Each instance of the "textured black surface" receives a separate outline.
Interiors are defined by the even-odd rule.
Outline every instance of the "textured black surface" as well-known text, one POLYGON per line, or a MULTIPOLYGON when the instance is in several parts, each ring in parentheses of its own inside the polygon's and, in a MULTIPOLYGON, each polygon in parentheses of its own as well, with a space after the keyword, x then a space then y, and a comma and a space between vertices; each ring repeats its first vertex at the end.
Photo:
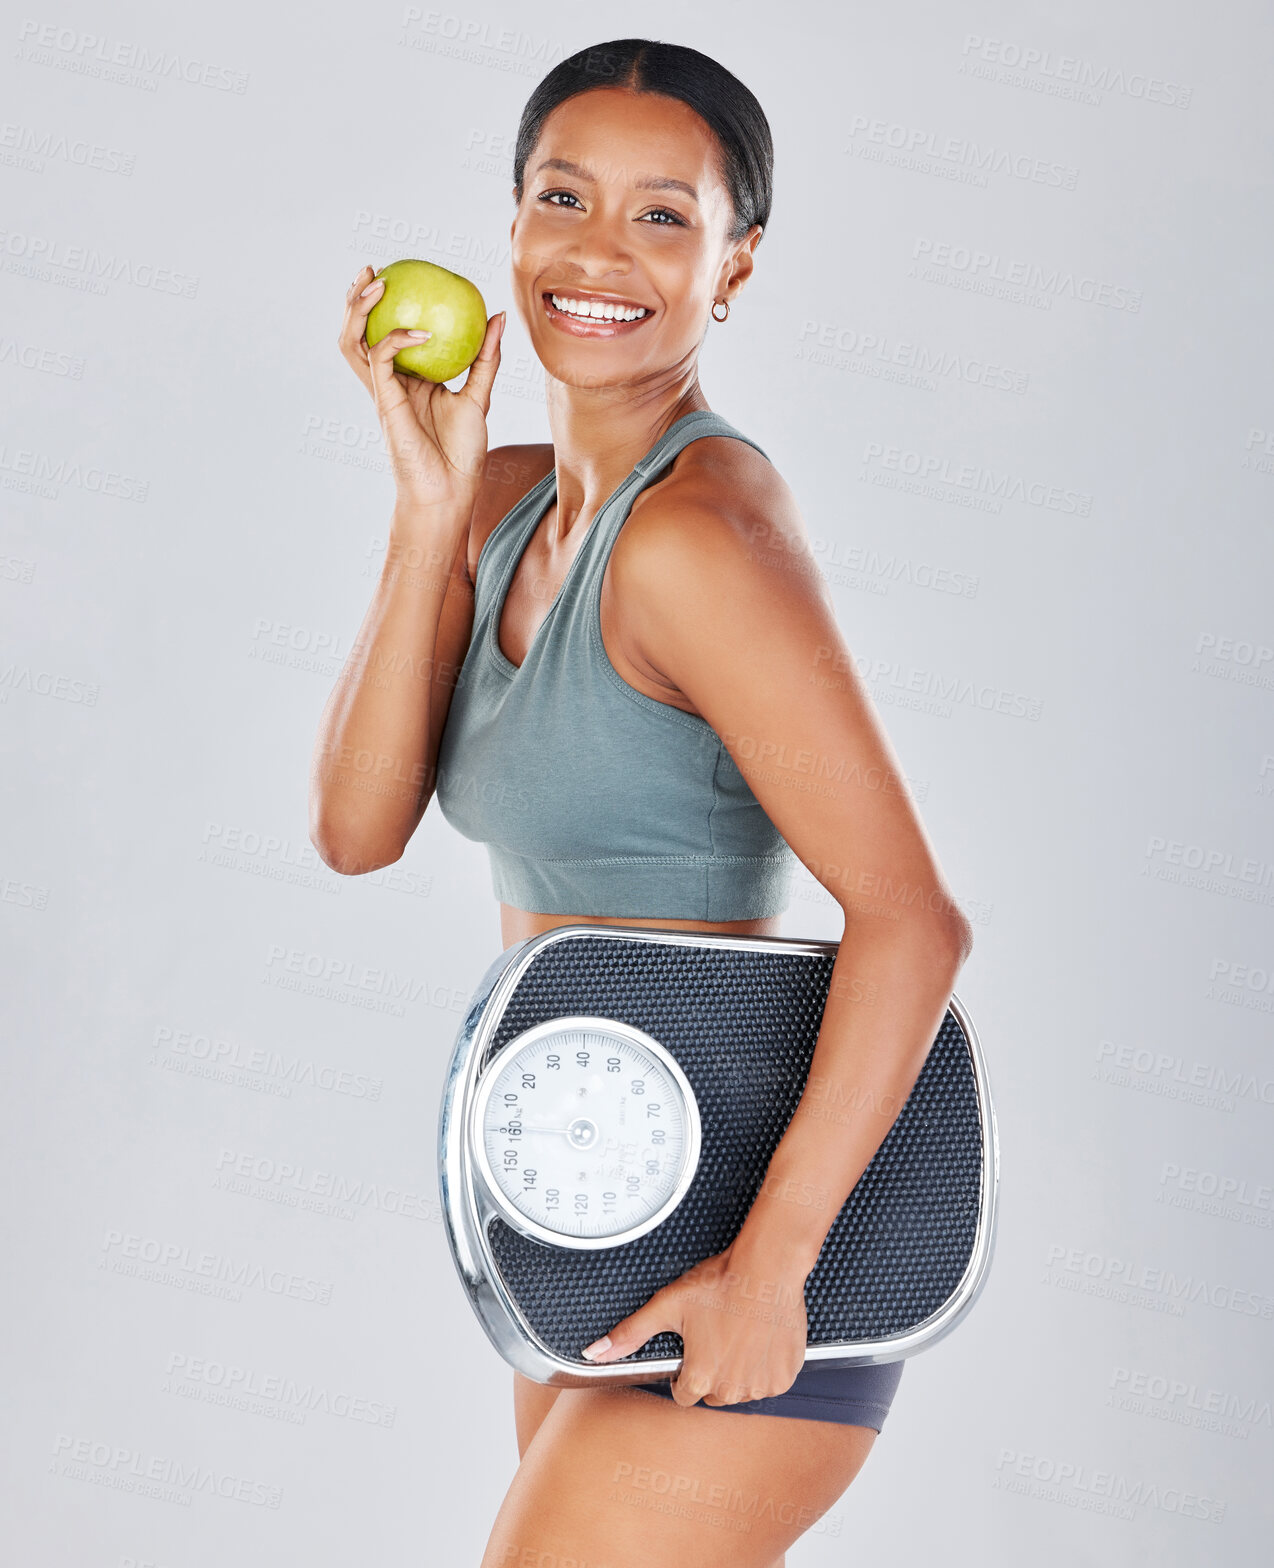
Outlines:
MULTIPOLYGON (((487 1239, 506 1286, 542 1342, 564 1358, 579 1359, 580 1350, 701 1259, 723 1250, 737 1234, 805 1085, 830 981, 834 954, 761 953, 634 939, 578 937, 550 944, 533 959, 510 999, 482 1062, 532 1025, 572 1013, 610 1017, 646 1031, 670 1050, 694 1088, 701 1114, 703 1141, 698 1171, 677 1209, 652 1232, 615 1248, 581 1251, 553 1247, 523 1236, 498 1218, 490 1220, 487 1239)), ((945 1304, 968 1266, 980 1217, 982 1132, 972 1058, 960 1024, 949 1010, 911 1094, 883 1143, 832 1226, 805 1290, 809 1344, 886 1339, 915 1327, 945 1304)), ((669 1331, 654 1338, 625 1362, 681 1356, 681 1337, 669 1331)))

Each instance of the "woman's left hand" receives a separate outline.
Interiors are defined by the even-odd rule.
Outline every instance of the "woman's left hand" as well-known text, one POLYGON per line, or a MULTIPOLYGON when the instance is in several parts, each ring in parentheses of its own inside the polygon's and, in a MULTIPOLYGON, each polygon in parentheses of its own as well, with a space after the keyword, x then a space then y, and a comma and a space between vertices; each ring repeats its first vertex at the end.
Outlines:
POLYGON ((633 1353, 659 1332, 675 1331, 684 1342, 681 1364, 671 1383, 671 1394, 679 1404, 720 1406, 781 1394, 789 1389, 803 1366, 807 1340, 807 1317, 804 1298, 805 1273, 779 1270, 735 1254, 733 1246, 698 1263, 653 1295, 646 1304, 616 1324, 598 1344, 607 1348, 585 1357, 597 1364, 613 1362, 633 1353))

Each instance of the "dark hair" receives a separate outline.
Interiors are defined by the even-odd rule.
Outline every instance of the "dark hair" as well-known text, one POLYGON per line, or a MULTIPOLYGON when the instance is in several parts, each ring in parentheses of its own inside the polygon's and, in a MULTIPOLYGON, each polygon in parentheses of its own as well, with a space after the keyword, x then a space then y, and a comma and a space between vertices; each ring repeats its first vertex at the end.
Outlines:
POLYGON ((755 95, 721 64, 691 47, 634 37, 588 47, 557 64, 536 86, 524 108, 515 144, 513 173, 516 201, 521 202, 526 164, 538 141, 548 114, 571 96, 602 87, 624 87, 639 93, 655 93, 684 102, 710 127, 720 148, 721 173, 733 205, 734 223, 727 237, 732 241, 741 238, 753 224, 767 225, 772 201, 773 146, 769 123, 755 95))

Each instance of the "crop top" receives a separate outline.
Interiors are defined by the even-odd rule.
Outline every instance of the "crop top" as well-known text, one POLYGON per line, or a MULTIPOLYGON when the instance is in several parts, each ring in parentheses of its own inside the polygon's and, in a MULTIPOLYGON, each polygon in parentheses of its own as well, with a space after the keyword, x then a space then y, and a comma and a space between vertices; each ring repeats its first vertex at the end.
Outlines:
POLYGON ((706 720, 641 693, 621 677, 604 650, 600 614, 603 574, 611 549, 636 497, 688 443, 703 436, 730 435, 762 450, 713 411, 699 409, 678 419, 621 482, 592 520, 520 667, 499 650, 499 619, 518 561, 555 497, 556 471, 544 475, 492 530, 478 557, 471 641, 456 681, 438 752, 435 792, 444 817, 464 837, 486 843, 496 899, 530 913, 727 921, 775 916, 788 906, 795 856, 761 806, 724 744, 706 720))

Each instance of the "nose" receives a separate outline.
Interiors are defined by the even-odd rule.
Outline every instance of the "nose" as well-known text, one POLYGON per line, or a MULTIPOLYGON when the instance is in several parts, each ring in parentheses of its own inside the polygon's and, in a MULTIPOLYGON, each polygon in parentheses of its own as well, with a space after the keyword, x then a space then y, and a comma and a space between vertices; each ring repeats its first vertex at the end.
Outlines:
POLYGON ((571 270, 580 284, 597 283, 627 276, 633 269, 633 256, 624 241, 623 219, 609 217, 603 212, 595 210, 586 214, 561 237, 561 244, 554 249, 553 261, 571 270))

